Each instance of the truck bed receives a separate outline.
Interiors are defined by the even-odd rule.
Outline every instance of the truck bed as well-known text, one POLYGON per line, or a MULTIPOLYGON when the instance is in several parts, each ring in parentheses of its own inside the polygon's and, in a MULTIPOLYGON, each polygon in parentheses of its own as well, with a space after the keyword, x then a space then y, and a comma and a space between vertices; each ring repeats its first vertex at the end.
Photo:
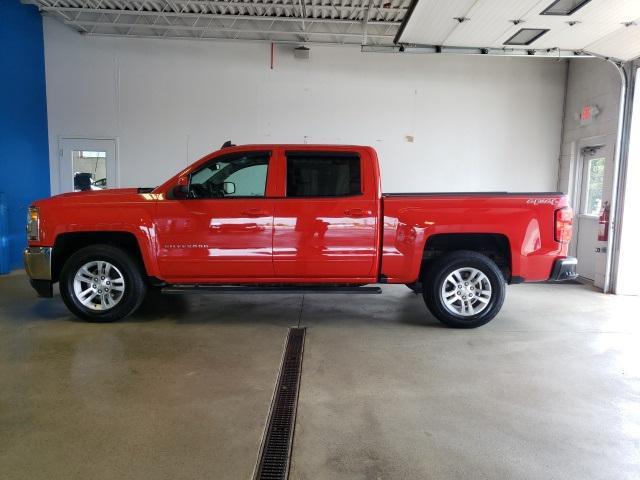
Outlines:
POLYGON ((488 191, 486 192, 414 192, 404 193, 400 192, 396 193, 383 193, 382 196, 385 197, 414 196, 520 196, 524 195, 529 196, 552 196, 556 195, 559 196, 564 194, 561 192, 518 192, 496 191, 488 191))
POLYGON ((458 235, 481 235, 507 244, 510 252, 508 282, 548 280, 555 259, 566 255, 566 247, 554 240, 554 212, 568 205, 566 197, 560 192, 450 192, 442 193, 428 192, 423 193, 388 193, 382 195, 382 207, 383 229, 381 274, 391 283, 410 283, 417 275, 427 250, 436 242, 441 247, 454 242, 458 235))

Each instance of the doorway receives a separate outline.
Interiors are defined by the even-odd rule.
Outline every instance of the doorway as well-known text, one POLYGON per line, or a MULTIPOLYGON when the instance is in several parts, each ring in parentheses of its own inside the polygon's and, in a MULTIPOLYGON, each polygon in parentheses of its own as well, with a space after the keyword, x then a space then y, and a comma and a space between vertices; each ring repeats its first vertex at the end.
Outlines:
POLYGON ((110 188, 117 188, 119 184, 117 176, 117 160, 116 156, 117 148, 116 139, 97 139, 60 137, 59 142, 59 158, 60 180, 59 193, 78 191, 99 190, 110 188))
POLYGON ((575 215, 573 240, 570 246, 570 254, 578 258, 577 272, 582 279, 594 282, 598 287, 598 275, 603 276, 604 270, 597 264, 599 260, 606 261, 606 249, 598 239, 599 217, 606 197, 604 189, 605 177, 611 157, 609 147, 603 143, 581 147, 576 166, 576 178, 574 200, 575 215))

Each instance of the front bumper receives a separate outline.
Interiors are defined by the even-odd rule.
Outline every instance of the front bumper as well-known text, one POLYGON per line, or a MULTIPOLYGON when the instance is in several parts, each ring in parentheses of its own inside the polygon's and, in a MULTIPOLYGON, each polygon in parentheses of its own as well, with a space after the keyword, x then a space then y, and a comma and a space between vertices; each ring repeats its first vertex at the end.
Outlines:
POLYGON ((52 247, 28 247, 24 252, 24 263, 25 269, 30 279, 31 284, 40 297, 52 297, 52 271, 51 267, 52 251, 52 247))
POLYGON ((559 259, 555 260, 549 281, 556 281, 554 282, 572 280, 578 277, 576 270, 577 264, 577 259, 574 257, 567 257, 563 259, 559 259))

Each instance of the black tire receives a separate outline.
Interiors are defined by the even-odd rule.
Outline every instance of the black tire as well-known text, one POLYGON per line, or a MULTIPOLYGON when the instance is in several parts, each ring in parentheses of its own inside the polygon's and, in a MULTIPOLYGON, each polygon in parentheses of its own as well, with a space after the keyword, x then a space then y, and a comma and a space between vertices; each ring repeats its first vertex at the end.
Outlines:
MULTIPOLYGON (((487 323, 495 317, 500 310, 504 302, 506 286, 504 276, 496 264, 487 256, 471 251, 461 250, 442 255, 431 264, 427 266, 423 279, 423 293, 425 302, 430 312, 440 321, 447 326, 455 328, 475 328, 487 323), (471 315, 454 314, 445 304, 441 293, 448 276, 458 269, 471 268, 479 270, 486 276, 491 286, 491 294, 485 307, 479 313, 471 315)), ((460 306, 465 303, 460 299, 455 300, 460 306)), ((451 295, 459 295, 460 292, 451 291, 451 295)), ((481 305, 477 299, 472 301, 477 305, 481 305)))
POLYGON ((142 302, 146 293, 146 286, 143 276, 143 265, 124 250, 110 245, 97 244, 80 249, 66 260, 60 274, 60 294, 67 308, 75 315, 81 319, 93 322, 112 322, 125 318, 136 310, 142 302), (103 310, 95 310, 83 305, 76 295, 74 288, 74 281, 76 274, 83 266, 93 261, 103 261, 108 262, 118 270, 124 280, 123 292, 119 300, 113 307, 103 310))

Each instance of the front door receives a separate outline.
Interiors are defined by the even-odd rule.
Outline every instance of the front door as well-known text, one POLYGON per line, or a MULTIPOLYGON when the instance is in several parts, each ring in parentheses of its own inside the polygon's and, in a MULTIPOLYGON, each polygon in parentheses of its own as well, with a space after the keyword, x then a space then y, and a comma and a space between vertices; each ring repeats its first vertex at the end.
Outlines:
POLYGON ((158 263, 163 279, 174 282, 188 282, 209 279, 243 281, 273 276, 272 251, 273 217, 274 201, 264 198, 270 157, 269 152, 242 152, 215 158, 190 176, 188 199, 176 199, 168 198, 159 200, 156 220, 158 243, 158 263))
POLYGON ((63 193, 76 191, 97 190, 118 187, 116 149, 116 139, 64 138, 59 138, 59 174, 60 182, 58 193, 63 193))
POLYGON ((576 192, 577 204, 576 214, 577 221, 576 230, 571 248, 572 252, 578 259, 577 273, 582 277, 592 281, 596 279, 596 263, 599 257, 596 251, 601 242, 598 241, 599 216, 603 205, 604 194, 603 189, 607 160, 608 149, 604 146, 582 148, 579 165, 579 187, 576 192))
POLYGON ((311 280, 315 278, 334 279, 371 277, 375 271, 377 219, 377 202, 374 194, 364 191, 361 172, 361 158, 355 153, 334 154, 308 152, 286 152, 286 197, 276 200, 274 218, 274 269, 277 276, 283 278, 301 278, 311 280))

